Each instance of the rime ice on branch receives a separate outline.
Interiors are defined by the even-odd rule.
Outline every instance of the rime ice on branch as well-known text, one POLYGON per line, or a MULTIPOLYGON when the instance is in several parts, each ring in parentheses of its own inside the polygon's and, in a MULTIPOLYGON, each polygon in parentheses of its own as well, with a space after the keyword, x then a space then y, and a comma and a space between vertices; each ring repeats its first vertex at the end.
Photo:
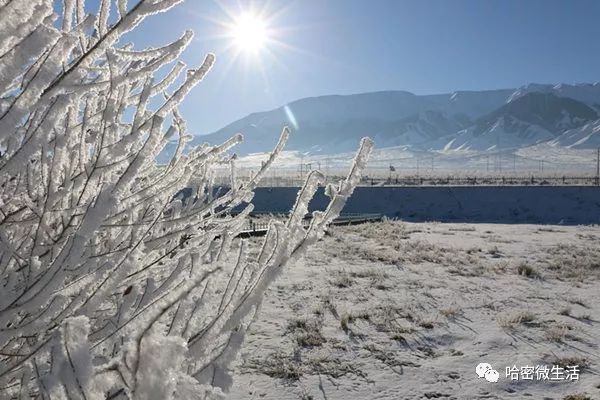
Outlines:
POLYGON ((56 18, 52 0, 0 0, 0 398, 134 399, 219 398, 232 382, 227 369, 238 351, 268 285, 323 234, 329 223, 338 215, 359 180, 373 144, 364 138, 347 179, 326 189, 331 201, 326 211, 314 213, 309 228, 301 226, 310 200, 324 177, 316 171, 308 176, 287 223, 272 221, 259 254, 250 258, 244 241, 237 237, 252 206, 232 217, 231 209, 252 200, 254 188, 285 145, 289 132, 285 127, 278 144, 260 171, 246 184, 237 184, 232 171, 232 189, 220 197, 213 197, 212 174, 229 149, 243 139, 239 134, 219 146, 202 145, 186 154, 182 151, 191 137, 177 108, 186 95, 211 69, 216 57, 209 53, 199 68, 187 70, 178 57, 193 37, 191 31, 164 47, 140 50, 118 40, 149 15, 164 12, 182 0, 141 0, 133 5, 117 0, 115 23, 109 26, 111 3, 102 0, 95 15, 85 15, 84 0, 63 0, 61 19, 56 18), (170 138, 179 141, 169 164, 159 167, 154 160, 170 138), (194 194, 184 202, 173 198, 183 188, 191 188, 194 194), (170 65, 171 69, 161 81, 153 78, 158 69, 170 65), (172 87, 182 73, 183 84, 172 87))

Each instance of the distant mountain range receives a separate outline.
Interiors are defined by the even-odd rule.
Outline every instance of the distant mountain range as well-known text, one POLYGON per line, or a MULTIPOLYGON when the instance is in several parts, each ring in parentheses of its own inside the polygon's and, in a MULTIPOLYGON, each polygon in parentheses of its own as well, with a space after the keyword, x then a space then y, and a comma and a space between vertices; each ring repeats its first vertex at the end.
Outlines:
POLYGON ((483 91, 460 91, 454 93, 422 96, 403 91, 390 91, 348 95, 335 95, 301 99, 273 110, 251 114, 209 135, 196 137, 191 144, 220 143, 239 131, 244 134, 245 141, 235 149, 240 155, 271 150, 283 126, 288 124, 293 131, 286 150, 308 151, 312 154, 333 154, 354 150, 360 137, 369 136, 374 139, 377 147, 405 146, 421 151, 516 149, 544 142, 557 146, 576 148, 597 148, 600 144, 600 84, 554 85, 530 84, 521 88, 483 91))

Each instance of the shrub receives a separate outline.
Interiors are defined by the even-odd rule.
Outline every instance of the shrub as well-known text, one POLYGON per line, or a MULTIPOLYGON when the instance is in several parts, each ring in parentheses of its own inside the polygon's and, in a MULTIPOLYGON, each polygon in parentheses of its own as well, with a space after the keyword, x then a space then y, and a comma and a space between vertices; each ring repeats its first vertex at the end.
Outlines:
POLYGON ((215 398, 232 383, 226 369, 240 348, 248 327, 269 284, 310 245, 322 237, 328 224, 337 217, 358 182, 373 144, 364 138, 347 178, 326 188, 331 201, 324 212, 315 212, 309 227, 301 225, 310 201, 325 176, 315 170, 308 175, 287 222, 271 221, 259 253, 248 254, 246 242, 238 237, 252 208, 253 190, 286 144, 289 132, 285 127, 276 147, 258 171, 244 184, 236 178, 233 158, 226 153, 243 138, 239 134, 217 146, 202 145, 183 153, 191 138, 177 106, 212 67, 216 56, 208 53, 199 68, 187 70, 178 58, 194 36, 190 30, 165 47, 139 50, 118 40, 148 16, 166 11, 182 0, 141 0, 131 7, 121 0, 112 8, 109 0, 101 0, 98 15, 85 16, 84 1, 63 0, 60 19, 55 18, 52 0, 14 0, 2 3, 0 25, 0 272, 0 398, 16 398, 25 393, 38 398, 215 398), (231 166, 230 190, 215 197, 212 173, 223 164, 231 166), (158 165, 155 159, 170 139, 175 141, 177 150, 166 165, 158 165), (170 65, 170 71, 159 81, 156 76, 170 65), (180 193, 185 187, 192 195, 184 198, 180 193), (232 217, 232 208, 240 206, 241 211, 232 217), (115 8, 118 14, 113 19, 108 16, 115 8))

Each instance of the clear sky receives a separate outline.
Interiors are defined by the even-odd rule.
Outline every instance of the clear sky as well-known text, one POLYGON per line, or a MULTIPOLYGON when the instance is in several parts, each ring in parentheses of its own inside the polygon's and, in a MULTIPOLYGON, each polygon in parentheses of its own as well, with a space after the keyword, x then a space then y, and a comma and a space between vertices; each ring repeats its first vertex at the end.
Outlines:
POLYGON ((179 36, 184 29, 195 30, 195 38, 183 57, 190 66, 199 64, 207 51, 217 54, 217 63, 208 77, 187 99, 182 110, 194 134, 207 134, 250 113, 271 109, 300 98, 328 94, 345 94, 384 90, 406 90, 418 94, 444 93, 454 91, 518 87, 527 83, 592 82, 600 80, 600 49, 597 44, 600 36, 600 0, 301 0, 243 1, 188 0, 168 13, 147 20, 132 38, 139 47, 163 43, 179 36), (227 35, 231 29, 222 24, 251 9, 263 15, 269 39, 259 52, 240 52, 227 35))

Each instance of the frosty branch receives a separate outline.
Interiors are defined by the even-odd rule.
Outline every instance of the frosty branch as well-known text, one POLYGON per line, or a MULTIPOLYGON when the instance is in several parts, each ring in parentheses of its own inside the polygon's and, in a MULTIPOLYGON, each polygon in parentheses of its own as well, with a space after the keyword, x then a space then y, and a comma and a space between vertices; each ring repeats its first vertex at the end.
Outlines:
POLYGON ((247 243, 238 236, 252 207, 253 190, 286 143, 290 131, 284 127, 279 142, 263 166, 247 183, 238 184, 232 167, 231 189, 221 196, 214 196, 213 174, 217 166, 229 162, 226 153, 243 139, 240 134, 218 146, 203 145, 183 153, 191 137, 177 106, 212 67, 216 58, 209 53, 198 69, 187 69, 178 57, 193 37, 191 31, 164 47, 140 50, 120 42, 122 35, 136 27, 146 17, 168 10, 182 0, 142 0, 130 7, 125 0, 117 0, 115 22, 110 26, 110 1, 102 0, 96 15, 84 15, 84 0, 63 0, 59 22, 52 0, 0 0, 0 394, 5 398, 76 399, 133 398, 139 399, 216 398, 232 383, 228 371, 269 284, 322 235, 330 222, 337 217, 359 180, 373 144, 364 138, 347 178, 326 188, 331 201, 324 212, 315 212, 308 229, 301 225, 310 201, 324 177, 318 172, 309 174, 286 224, 272 220, 257 257, 248 256, 247 243), (176 151, 166 166, 158 166, 155 159, 169 140, 177 140, 176 151), (174 197, 183 188, 192 188, 192 196, 186 199, 174 197), (171 71, 156 83, 158 69, 171 65, 171 71), (183 73, 183 84, 172 87, 183 73), (236 215, 231 210, 244 206, 236 215))

